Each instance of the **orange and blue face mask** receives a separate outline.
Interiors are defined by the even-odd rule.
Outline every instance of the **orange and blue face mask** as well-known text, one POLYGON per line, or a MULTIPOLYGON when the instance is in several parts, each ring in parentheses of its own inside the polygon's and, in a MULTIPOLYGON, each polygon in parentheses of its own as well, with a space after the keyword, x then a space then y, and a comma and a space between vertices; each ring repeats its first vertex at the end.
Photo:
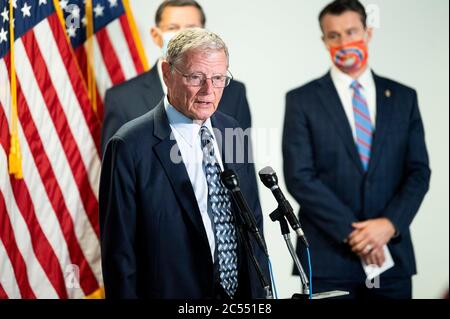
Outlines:
POLYGON ((332 47, 330 50, 331 57, 333 62, 339 69, 345 73, 352 73, 356 72, 360 70, 367 64, 368 58, 368 49, 364 39, 341 46, 337 47, 332 47))

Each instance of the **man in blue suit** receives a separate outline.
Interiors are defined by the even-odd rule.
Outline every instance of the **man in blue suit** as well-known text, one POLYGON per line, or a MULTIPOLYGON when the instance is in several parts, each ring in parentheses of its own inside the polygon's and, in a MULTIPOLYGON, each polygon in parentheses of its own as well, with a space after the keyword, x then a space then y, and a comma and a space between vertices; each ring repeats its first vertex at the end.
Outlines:
MULTIPOLYGON (((166 0, 161 3, 155 15, 155 26, 151 30, 153 42, 160 48, 162 57, 158 60, 151 70, 112 88, 107 91, 105 97, 105 112, 102 130, 102 152, 108 141, 123 124, 146 113, 157 105, 167 90, 163 82, 161 69, 162 59, 166 52, 168 41, 179 31, 191 27, 205 27, 206 18, 202 7, 194 0, 166 0)), ((251 126, 251 117, 244 84, 233 79, 225 89, 219 105, 220 111, 235 118, 244 130, 251 126)))
MULTIPOLYGON (((233 169, 240 178, 240 187, 262 232, 263 223, 254 170, 250 164, 242 130, 236 120, 216 110, 225 87, 230 83, 231 77, 228 71, 228 48, 217 35, 200 28, 184 29, 170 42, 166 59, 162 63, 162 75, 167 88, 167 94, 152 111, 124 125, 111 139, 107 145, 102 167, 100 189, 100 214, 102 261, 106 298, 234 299, 266 297, 243 245, 243 239, 239 231, 241 224, 229 194, 220 181, 219 174, 222 170, 233 169)), ((253 243, 256 258, 268 279, 268 264, 263 252, 253 243)))
MULTIPOLYGON (((368 66, 368 45, 373 31, 366 26, 366 13, 364 8, 357 0, 336 0, 323 9, 319 18, 323 34, 323 40, 332 57, 334 64, 329 73, 322 77, 288 93, 286 99, 286 113, 283 138, 284 171, 288 189, 301 206, 301 219, 312 249, 313 289, 317 292, 339 289, 350 292, 350 298, 412 298, 411 278, 416 272, 415 260, 409 228, 429 187, 430 172, 422 122, 419 110, 416 92, 412 89, 373 73, 368 66), (396 265, 381 274, 379 285, 371 290, 365 281, 366 277, 361 261, 367 265, 383 265, 388 256, 386 246, 396 265)), ((298 254, 303 256, 304 250, 298 244, 298 254)))

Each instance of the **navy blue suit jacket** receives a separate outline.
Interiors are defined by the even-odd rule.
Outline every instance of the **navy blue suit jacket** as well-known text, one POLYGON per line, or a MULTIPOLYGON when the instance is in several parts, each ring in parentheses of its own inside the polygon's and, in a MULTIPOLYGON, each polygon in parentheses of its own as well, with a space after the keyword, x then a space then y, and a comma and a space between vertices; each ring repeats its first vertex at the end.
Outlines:
MULTIPOLYGON (((113 87, 107 91, 105 96, 104 117, 102 131, 101 144, 103 153, 108 141, 122 125, 146 113, 156 106, 164 95, 158 70, 156 63, 151 70, 140 75, 132 79, 113 87)), ((229 86, 224 89, 223 95, 219 104, 218 110, 236 119, 240 125, 244 130, 251 127, 251 116, 248 102, 246 96, 246 90, 244 84, 238 81, 232 80, 229 86)))
MULTIPOLYGON (((162 100, 156 108, 142 116, 125 124, 112 138, 107 146, 102 167, 100 187, 100 216, 102 261, 106 298, 156 298, 183 299, 214 298, 215 294, 214 268, 207 237, 193 189, 183 162, 176 164, 171 160, 171 151, 177 150, 176 140, 170 137, 171 131, 162 100)), ((239 177, 242 191, 255 215, 259 227, 262 232, 263 224, 254 170, 244 157, 244 163, 225 163, 224 154, 225 140, 222 144, 222 157, 225 169, 233 169, 239 177)), ((247 256, 239 243, 239 284, 237 298, 263 298, 264 294, 252 265, 248 263, 247 256)), ((220 130, 224 136, 224 128, 235 128, 239 125, 234 119, 220 112, 216 112, 211 118, 212 126, 220 130)), ((268 271, 266 258, 253 242, 258 259, 267 277, 268 271)), ((238 146, 243 140, 242 134, 238 134, 236 140, 238 146)))
MULTIPOLYGON (((283 137, 284 174, 289 191, 301 206, 300 217, 306 234, 311 244, 313 269, 316 277, 349 280, 361 280, 365 278, 359 259, 344 241, 351 232, 353 222, 382 217, 389 218, 399 234, 388 244, 396 266, 383 274, 388 277, 406 277, 416 273, 415 260, 409 227, 429 187, 430 172, 422 122, 418 106, 417 96, 414 90, 393 81, 374 75, 377 99, 377 117, 371 157, 367 174, 363 170, 348 120, 329 73, 323 77, 288 93, 286 99, 286 113, 283 137)), ((303 249, 298 244, 298 253, 304 257, 303 249)))

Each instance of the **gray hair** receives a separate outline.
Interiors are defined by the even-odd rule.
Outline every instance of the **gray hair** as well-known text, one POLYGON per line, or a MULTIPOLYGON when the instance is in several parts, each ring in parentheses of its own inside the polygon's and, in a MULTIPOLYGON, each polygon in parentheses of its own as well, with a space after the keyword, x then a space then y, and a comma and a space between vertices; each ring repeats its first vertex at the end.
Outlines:
POLYGON ((183 58, 185 53, 192 50, 211 50, 216 51, 223 50, 228 60, 229 56, 228 48, 222 39, 216 34, 205 29, 199 28, 187 28, 177 33, 175 37, 169 41, 166 57, 166 60, 169 64, 174 65, 178 64, 183 58))

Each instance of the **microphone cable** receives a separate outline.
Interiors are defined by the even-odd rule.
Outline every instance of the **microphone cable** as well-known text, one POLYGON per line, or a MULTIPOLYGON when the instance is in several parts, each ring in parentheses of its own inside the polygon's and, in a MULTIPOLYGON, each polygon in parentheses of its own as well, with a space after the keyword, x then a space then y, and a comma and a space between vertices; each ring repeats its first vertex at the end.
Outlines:
POLYGON ((313 298, 313 287, 312 276, 312 272, 311 257, 309 247, 306 248, 307 252, 308 259, 309 275, 309 299, 312 300, 313 298))
POLYGON ((268 261, 269 269, 271 281, 273 289, 274 295, 274 299, 278 299, 278 294, 275 282, 275 279, 274 274, 272 268, 271 258, 269 256, 268 261))

